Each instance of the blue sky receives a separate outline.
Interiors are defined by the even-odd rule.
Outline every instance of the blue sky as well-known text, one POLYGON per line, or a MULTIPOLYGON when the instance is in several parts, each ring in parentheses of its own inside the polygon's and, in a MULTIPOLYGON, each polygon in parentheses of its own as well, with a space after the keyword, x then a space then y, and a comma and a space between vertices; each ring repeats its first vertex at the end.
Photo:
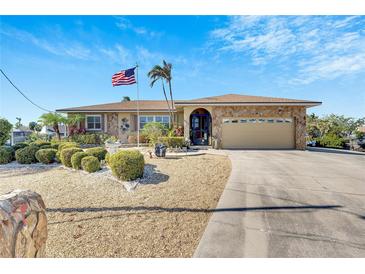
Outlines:
MULTIPOLYGON (((323 101, 323 105, 307 110, 321 115, 333 113, 356 117, 365 117, 365 16, 192 16, 1 16, 0 36, 1 52, 0 66, 16 84, 34 101, 45 108, 52 109, 120 101, 123 96, 136 97, 136 86, 111 87, 111 75, 122 69, 132 67, 137 60, 140 65, 140 89, 141 99, 163 99, 160 85, 151 89, 146 74, 151 67, 165 59, 173 64, 173 88, 176 99, 196 98, 231 93, 305 99, 323 101)), ((0 105, 0 115, 15 123, 15 117, 21 117, 25 124, 38 118, 43 113, 23 98, 1 76, 0 105)))

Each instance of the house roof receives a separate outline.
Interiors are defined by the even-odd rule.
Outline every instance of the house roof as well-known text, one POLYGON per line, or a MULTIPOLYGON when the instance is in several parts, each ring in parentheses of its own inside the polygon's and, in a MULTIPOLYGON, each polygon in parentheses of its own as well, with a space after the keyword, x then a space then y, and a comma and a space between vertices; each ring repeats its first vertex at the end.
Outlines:
POLYGON ((229 104, 227 105, 237 104, 262 105, 272 104, 279 105, 277 104, 290 105, 306 105, 310 106, 315 105, 320 105, 321 102, 293 99, 272 97, 256 96, 236 94, 224 94, 226 95, 207 97, 190 100, 182 100, 176 103, 176 105, 192 105, 203 104, 222 105, 229 104))
MULTIPOLYGON (((137 101, 127 101, 125 102, 119 102, 103 104, 94 105, 59 109, 55 110, 58 112, 115 112, 113 111, 122 112, 130 112, 137 111, 137 101)), ((165 100, 139 100, 139 108, 141 111, 162 112, 169 111, 165 100)))
MULTIPOLYGON (((302 100, 282 98, 255 96, 235 94, 228 94, 224 95, 188 100, 176 100, 175 103, 176 107, 191 105, 290 105, 307 106, 307 107, 319 105, 321 104, 321 102, 302 100)), ((58 112, 133 112, 137 111, 137 101, 128 101, 126 102, 121 102, 75 107, 61 109, 57 109, 58 112)), ((167 112, 168 108, 165 100, 139 100, 139 110, 145 112, 167 112)))

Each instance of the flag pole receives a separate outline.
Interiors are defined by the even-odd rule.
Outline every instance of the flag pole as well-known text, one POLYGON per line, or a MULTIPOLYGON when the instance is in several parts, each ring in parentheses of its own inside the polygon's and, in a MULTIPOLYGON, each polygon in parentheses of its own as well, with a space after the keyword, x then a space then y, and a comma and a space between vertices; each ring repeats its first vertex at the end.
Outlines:
POLYGON ((139 149, 140 145, 140 121, 139 104, 139 82, 138 67, 139 67, 137 62, 136 65, 136 73, 137 79, 136 83, 137 87, 137 146, 139 149))

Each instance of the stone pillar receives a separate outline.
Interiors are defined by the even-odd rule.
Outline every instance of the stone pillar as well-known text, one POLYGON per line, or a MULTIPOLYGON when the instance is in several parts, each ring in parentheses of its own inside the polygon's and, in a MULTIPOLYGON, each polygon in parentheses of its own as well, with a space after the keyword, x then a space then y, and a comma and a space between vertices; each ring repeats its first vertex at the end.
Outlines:
POLYGON ((47 234, 47 220, 45 212, 45 205, 40 195, 30 190, 14 190, 14 191, 0 196, 0 257, 27 258, 44 257, 47 234))
POLYGON ((118 113, 108 113, 107 116, 107 133, 114 136, 118 137, 119 133, 118 126, 118 113))

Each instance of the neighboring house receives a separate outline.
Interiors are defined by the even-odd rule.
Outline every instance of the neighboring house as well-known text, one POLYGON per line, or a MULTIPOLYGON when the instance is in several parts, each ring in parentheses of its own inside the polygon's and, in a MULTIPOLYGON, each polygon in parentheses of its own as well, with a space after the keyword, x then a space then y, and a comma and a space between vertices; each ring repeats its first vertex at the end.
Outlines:
MULTIPOLYGON (((320 105, 321 102, 234 94, 228 94, 220 96, 216 96, 190 100, 175 100, 175 125, 183 126, 185 139, 190 140, 193 145, 208 145, 214 148, 222 148, 291 149, 305 149, 306 145, 305 139, 306 129, 306 108, 320 105)), ((69 114, 78 113, 86 114, 85 122, 79 125, 89 131, 102 131, 119 137, 125 143, 129 134, 137 130, 137 101, 132 101, 115 103, 60 109, 56 111, 69 114)), ((170 124, 167 106, 165 100, 139 100, 140 116, 139 122, 141 129, 147 123, 153 121, 170 124)))
MULTIPOLYGON (((41 132, 39 133, 46 134, 49 136, 55 136, 56 134, 52 126, 43 126, 41 132)), ((59 129, 61 137, 63 137, 67 136, 67 130, 66 125, 61 124, 60 126, 59 124, 59 129)))
POLYGON ((28 129, 22 128, 20 129, 14 129, 11 131, 10 144, 10 145, 14 145, 18 143, 26 141, 28 136, 32 133, 32 131, 28 129))

